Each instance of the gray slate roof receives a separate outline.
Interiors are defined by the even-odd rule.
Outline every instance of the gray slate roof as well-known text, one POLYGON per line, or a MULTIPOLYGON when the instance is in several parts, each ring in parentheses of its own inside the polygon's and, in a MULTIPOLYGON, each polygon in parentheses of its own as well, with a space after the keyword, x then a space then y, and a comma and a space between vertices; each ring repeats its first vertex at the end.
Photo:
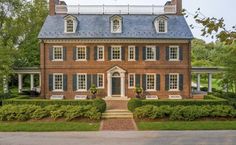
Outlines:
POLYGON ((157 15, 120 15, 123 19, 123 24, 122 33, 118 34, 111 33, 110 28, 110 18, 114 15, 92 15, 85 14, 81 15, 74 15, 79 20, 78 27, 75 34, 68 34, 64 33, 64 16, 62 15, 49 16, 47 17, 38 37, 41 39, 54 38, 112 38, 128 38, 133 39, 131 38, 152 39, 192 39, 193 36, 184 17, 185 16, 167 15, 168 19, 168 32, 163 34, 156 32, 154 24, 154 20, 159 16, 157 15))

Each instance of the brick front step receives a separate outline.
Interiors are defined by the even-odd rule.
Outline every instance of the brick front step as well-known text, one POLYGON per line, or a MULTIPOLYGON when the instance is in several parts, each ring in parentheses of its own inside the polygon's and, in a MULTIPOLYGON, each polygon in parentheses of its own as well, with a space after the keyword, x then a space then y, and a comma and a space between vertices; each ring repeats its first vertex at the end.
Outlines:
POLYGON ((104 113, 102 114, 102 118, 133 118, 133 114, 129 111, 127 110, 123 110, 118 109, 114 110, 108 110, 104 113))

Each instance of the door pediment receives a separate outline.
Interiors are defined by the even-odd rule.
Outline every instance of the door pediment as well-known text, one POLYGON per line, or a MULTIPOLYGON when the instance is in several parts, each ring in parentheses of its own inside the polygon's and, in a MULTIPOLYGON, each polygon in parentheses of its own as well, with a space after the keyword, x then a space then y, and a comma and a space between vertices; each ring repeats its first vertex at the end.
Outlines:
POLYGON ((106 72, 111 74, 115 72, 123 73, 127 72, 126 71, 118 66, 115 66, 113 67, 106 72))

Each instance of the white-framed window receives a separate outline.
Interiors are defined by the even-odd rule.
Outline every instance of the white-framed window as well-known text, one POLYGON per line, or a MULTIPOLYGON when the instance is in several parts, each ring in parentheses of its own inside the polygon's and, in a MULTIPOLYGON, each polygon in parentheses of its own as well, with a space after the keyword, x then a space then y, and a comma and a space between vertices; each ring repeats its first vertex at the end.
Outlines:
POLYGON ((169 61, 179 61, 179 46, 169 46, 169 61))
POLYGON ((77 74, 77 91, 87 91, 87 74, 77 74))
POLYGON ((97 49, 97 60, 100 61, 104 61, 104 46, 98 46, 97 49))
POLYGON ((146 87, 147 91, 156 91, 156 74, 146 74, 146 87))
POLYGON ((73 31, 74 27, 74 23, 73 20, 69 19, 68 21, 67 19, 67 26, 66 24, 67 30, 68 33, 73 33, 74 29, 73 31))
POLYGON ((122 18, 119 16, 113 16, 111 19, 111 33, 121 33, 122 31, 122 18))
POLYGON ((86 61, 87 51, 86 50, 86 46, 77 46, 76 51, 76 60, 79 61, 86 61))
POLYGON ((128 61, 135 61, 135 46, 129 46, 128 49, 128 61))
POLYGON ((128 73, 128 87, 130 88, 134 88, 135 86, 135 74, 134 73, 130 73, 129 75, 128 73))
POLYGON ((169 91, 179 91, 179 74, 177 73, 173 73, 169 74, 169 91))
POLYGON ((167 21, 167 17, 163 16, 164 17, 160 17, 155 20, 155 25, 157 33, 167 33, 168 28, 167 25, 168 25, 167 21))
POLYGON ((149 61, 155 61, 156 59, 156 47, 154 46, 146 46, 146 60, 149 61))
POLYGON ((64 17, 64 32, 67 33, 75 33, 76 32, 77 24, 78 26, 77 18, 76 17, 71 15, 68 15, 64 17))
POLYGON ((104 74, 100 73, 102 74, 97 74, 97 87, 100 88, 104 88, 104 74))
POLYGON ((114 60, 119 60, 120 62, 121 58, 121 54, 122 54, 121 50, 121 46, 112 46, 111 49, 111 59, 114 60))
POLYGON ((53 61, 63 61, 63 47, 61 46, 53 46, 53 61))
POLYGON ((53 76, 53 91, 63 91, 63 74, 61 73, 54 73, 53 76))

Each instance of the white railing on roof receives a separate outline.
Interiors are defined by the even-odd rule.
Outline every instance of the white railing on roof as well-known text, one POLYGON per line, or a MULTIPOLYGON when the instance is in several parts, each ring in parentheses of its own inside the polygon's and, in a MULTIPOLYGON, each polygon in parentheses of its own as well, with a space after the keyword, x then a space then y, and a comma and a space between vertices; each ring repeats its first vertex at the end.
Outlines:
POLYGON ((175 14, 176 12, 176 5, 157 6, 158 5, 56 5, 55 9, 57 14, 175 14))

